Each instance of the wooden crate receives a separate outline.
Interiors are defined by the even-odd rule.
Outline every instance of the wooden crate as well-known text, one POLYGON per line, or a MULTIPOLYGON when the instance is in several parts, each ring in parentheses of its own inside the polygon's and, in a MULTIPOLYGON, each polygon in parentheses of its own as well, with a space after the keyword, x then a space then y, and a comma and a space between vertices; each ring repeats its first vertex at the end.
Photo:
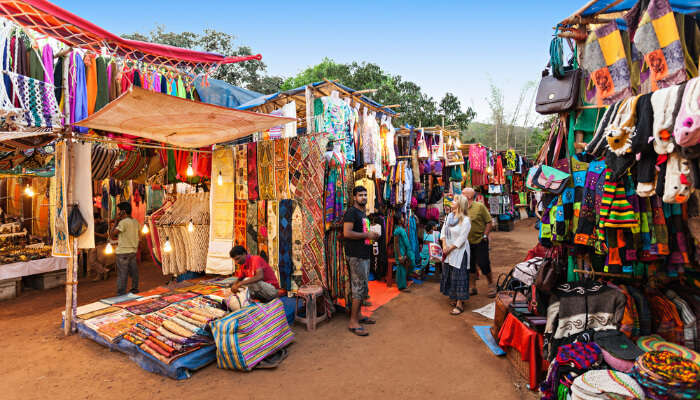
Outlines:
POLYGON ((12 279, 0 280, 0 300, 4 300, 11 299, 16 297, 19 291, 19 285, 22 278, 10 278, 12 279))
POLYGON ((58 271, 49 272, 41 274, 33 275, 25 277, 25 285, 32 288, 41 290, 45 290, 65 285, 66 279, 66 270, 60 270, 58 271))

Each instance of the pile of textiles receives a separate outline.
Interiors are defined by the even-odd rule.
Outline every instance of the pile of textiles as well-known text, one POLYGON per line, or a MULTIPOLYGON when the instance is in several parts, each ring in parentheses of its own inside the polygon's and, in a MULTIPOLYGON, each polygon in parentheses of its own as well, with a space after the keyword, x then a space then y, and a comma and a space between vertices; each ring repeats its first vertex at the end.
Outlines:
POLYGON ((700 393, 700 365, 665 351, 652 351, 646 353, 637 360, 632 371, 632 377, 641 384, 649 398, 654 399, 696 399, 700 393))
POLYGON ((597 369, 603 360, 600 348, 594 343, 584 343, 578 342, 571 344, 560 346, 555 359, 550 363, 546 381, 540 385, 540 390, 542 394, 542 399, 547 400, 558 399, 561 392, 567 393, 571 385, 575 378, 591 369, 597 369))
POLYGON ((192 194, 181 194, 174 203, 168 203, 152 214, 151 219, 156 228, 156 234, 151 236, 153 249, 162 249, 165 241, 169 240, 173 250, 169 252, 160 252, 160 259, 164 275, 171 274, 180 275, 188 271, 200 272, 205 270, 208 250, 210 214, 209 193, 200 192, 192 194), (191 233, 187 226, 192 223, 194 229, 191 233))

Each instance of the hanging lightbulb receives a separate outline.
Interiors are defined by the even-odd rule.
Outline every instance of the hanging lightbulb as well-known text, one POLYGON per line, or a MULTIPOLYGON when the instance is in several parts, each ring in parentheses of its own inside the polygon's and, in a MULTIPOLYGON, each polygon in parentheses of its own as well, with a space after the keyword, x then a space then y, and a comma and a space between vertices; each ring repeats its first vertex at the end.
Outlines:
POLYGON ((220 171, 218 175, 217 182, 219 186, 222 186, 223 184, 223 179, 221 171, 220 171))
POLYGON ((104 252, 107 255, 113 254, 114 250, 110 242, 109 241, 105 247, 104 252))
POLYGON ((187 225, 187 231, 191 233, 194 231, 194 227, 192 219, 190 219, 187 225))
POLYGON ((32 197, 36 194, 35 193, 32 187, 28 184, 27 185, 25 188, 24 192, 28 197, 32 197))
POLYGON ((186 174, 188 177, 192 177, 194 174, 194 173, 191 161, 188 165, 186 172, 186 174))
POLYGON ((144 224, 141 231, 144 235, 148 234, 150 231, 148 225, 149 224, 144 224))
POLYGON ((164 252, 168 253, 172 251, 172 247, 168 237, 166 237, 166 240, 163 247, 164 252))

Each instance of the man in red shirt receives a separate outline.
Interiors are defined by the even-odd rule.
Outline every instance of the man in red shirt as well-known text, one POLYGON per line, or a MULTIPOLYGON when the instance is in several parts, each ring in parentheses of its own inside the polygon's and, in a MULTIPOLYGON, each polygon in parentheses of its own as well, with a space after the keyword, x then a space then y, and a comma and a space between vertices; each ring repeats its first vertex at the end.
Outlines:
POLYGON ((262 257, 255 255, 249 255, 243 246, 234 246, 230 252, 230 257, 234 260, 237 268, 234 275, 240 279, 231 287, 232 293, 237 293, 241 287, 247 287, 251 297, 264 302, 268 302, 278 297, 279 282, 274 272, 267 262, 262 257))

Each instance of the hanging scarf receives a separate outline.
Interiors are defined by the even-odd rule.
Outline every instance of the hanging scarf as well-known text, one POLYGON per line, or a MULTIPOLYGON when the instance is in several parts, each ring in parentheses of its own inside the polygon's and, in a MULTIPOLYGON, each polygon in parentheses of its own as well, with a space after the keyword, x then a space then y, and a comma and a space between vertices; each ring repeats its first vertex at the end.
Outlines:
POLYGON ((248 149, 247 145, 243 144, 235 146, 235 156, 236 166, 235 175, 236 179, 235 183, 236 191, 235 195, 238 200, 248 200, 248 171, 247 167, 248 149))
POLYGON ((267 205, 265 200, 257 200, 258 236, 258 250, 260 255, 264 254, 268 256, 268 237, 267 230, 268 232, 267 223, 267 205))
POLYGON ((279 199, 287 199, 290 197, 289 190, 289 165, 288 161, 289 147, 289 139, 281 139, 274 141, 275 184, 277 197, 279 199))
POLYGON ((293 234, 292 229, 292 218, 294 211, 295 204, 293 200, 281 200, 279 203, 279 226, 278 230, 279 242, 279 260, 280 282, 282 288, 288 290, 291 286, 292 264, 292 238, 293 234))
POLYGON ((268 229, 267 233, 268 237, 268 264, 274 269, 278 279, 280 278, 279 265, 279 246, 278 248, 279 240, 278 234, 279 224, 279 202, 274 200, 267 202, 267 225, 268 229))
POLYGON ((265 141, 258 142, 257 156, 258 176, 258 181, 260 193, 260 198, 266 200, 273 200, 277 198, 276 194, 275 183, 274 157, 275 151, 273 141, 267 140, 265 141))
POLYGON ((249 254, 258 254, 258 224, 257 205, 255 201, 248 201, 247 205, 246 222, 246 242, 247 250, 249 254))
POLYGON ((247 229, 246 227, 247 219, 246 215, 247 211, 247 201, 243 200, 235 200, 234 205, 234 245, 246 247, 246 243, 247 229))
POLYGON ((258 193, 257 165, 257 145, 254 141, 247 144, 247 172, 248 194, 248 200, 256 200, 259 198, 258 193))

